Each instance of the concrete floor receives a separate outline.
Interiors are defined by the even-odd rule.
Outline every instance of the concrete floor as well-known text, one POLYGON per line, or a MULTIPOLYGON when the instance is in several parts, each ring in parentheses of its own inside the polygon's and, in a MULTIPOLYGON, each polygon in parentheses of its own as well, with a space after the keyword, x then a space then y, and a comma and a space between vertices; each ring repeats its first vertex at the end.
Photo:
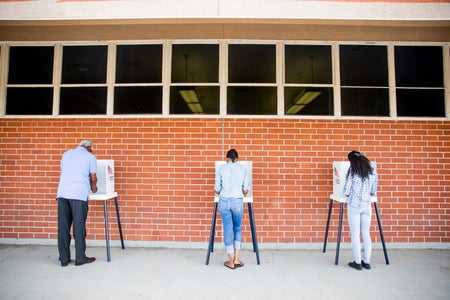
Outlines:
POLYGON ((334 265, 335 251, 330 250, 323 254, 321 250, 260 250, 261 263, 257 266, 255 254, 249 250, 242 250, 242 259, 245 263, 244 267, 232 270, 226 268, 221 264, 227 259, 223 249, 216 249, 211 255, 209 265, 205 265, 206 249, 127 248, 123 250, 119 247, 111 247, 111 262, 106 262, 106 252, 104 247, 88 247, 87 255, 97 257, 97 261, 88 265, 76 266, 72 263, 66 267, 60 267, 56 246, 22 245, 0 245, 0 300, 21 299, 69 300, 74 299, 197 299, 374 299, 450 299, 450 250, 389 250, 390 264, 386 266, 382 250, 375 249, 372 256, 372 270, 355 271, 346 265, 352 258, 351 250, 343 249, 340 254, 339 265, 334 265))

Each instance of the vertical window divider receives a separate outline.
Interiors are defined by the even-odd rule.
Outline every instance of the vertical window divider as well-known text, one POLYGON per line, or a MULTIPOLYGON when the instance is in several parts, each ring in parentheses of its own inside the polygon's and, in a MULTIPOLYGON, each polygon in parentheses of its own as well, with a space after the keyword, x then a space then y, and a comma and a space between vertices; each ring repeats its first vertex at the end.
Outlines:
POLYGON ((389 114, 391 118, 397 118, 396 89, 395 63, 395 58, 394 47, 393 43, 389 43, 387 46, 388 54, 387 52, 388 62, 388 74, 389 96, 389 114))
POLYGON ((171 78, 171 67, 172 47, 172 43, 168 42, 163 42, 163 54, 162 65, 163 63, 162 72, 162 86, 163 90, 162 93, 163 97, 162 101, 162 116, 169 116, 170 108, 170 100, 171 78))
POLYGON ((106 80, 107 86, 107 94, 106 115, 109 117, 114 115, 114 95, 116 72, 116 65, 117 45, 114 43, 108 43, 107 66, 107 76, 106 80))
POLYGON ((285 67, 284 64, 285 60, 284 55, 284 43, 279 42, 277 43, 276 44, 276 72, 277 94, 277 115, 280 117, 284 116, 285 112, 284 106, 284 81, 285 83, 284 74, 285 67))
POLYGON ((445 104, 445 116, 448 120, 450 117, 450 44, 447 44, 443 46, 443 62, 444 90, 445 96, 444 94, 445 104))
POLYGON ((331 47, 332 47, 332 67, 333 71, 332 75, 333 79, 333 94, 334 116, 337 117, 341 117, 342 113, 341 108, 341 96, 340 71, 339 44, 337 43, 333 43, 331 47))
POLYGON ((52 80, 53 86, 53 97, 52 116, 59 116, 60 98, 61 81, 62 75, 62 45, 57 43, 54 47, 54 57, 53 76, 52 80))
POLYGON ((219 115, 222 117, 226 116, 227 112, 227 97, 228 75, 228 42, 223 41, 219 43, 219 115))
POLYGON ((4 44, 0 45, 0 117, 5 115, 6 113, 6 90, 7 78, 9 63, 8 65, 9 50, 9 46, 7 45, 4 44))

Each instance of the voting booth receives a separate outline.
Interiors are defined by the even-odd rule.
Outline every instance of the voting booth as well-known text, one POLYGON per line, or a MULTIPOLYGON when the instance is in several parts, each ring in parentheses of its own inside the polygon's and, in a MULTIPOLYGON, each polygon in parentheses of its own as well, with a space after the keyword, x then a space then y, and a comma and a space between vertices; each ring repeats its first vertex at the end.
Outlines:
POLYGON ((97 160, 97 186, 98 190, 96 194, 108 195, 112 195, 115 193, 114 178, 114 160, 97 160))
POLYGON ((114 160, 97 160, 97 189, 98 189, 96 193, 90 193, 89 199, 90 201, 99 200, 103 200, 104 211, 105 231, 105 235, 107 254, 107 259, 108 263, 111 260, 110 255, 110 247, 109 236, 108 223, 107 204, 107 200, 114 199, 117 219, 121 242, 122 249, 125 249, 124 245, 118 203, 117 198, 117 194, 115 191, 115 187, 114 183, 115 179, 114 172, 114 160))
MULTIPOLYGON (((347 173, 350 167, 350 161, 336 161, 332 163, 333 183, 333 192, 330 196, 329 208, 323 250, 323 252, 326 252, 326 248, 328 236, 329 227, 332 210, 333 202, 338 202, 340 206, 338 232, 336 252, 335 261, 335 265, 339 264, 338 263, 340 247, 340 243, 342 227, 343 211, 344 206, 347 202, 347 198, 343 191, 346 179, 347 173)), ((371 202, 373 203, 375 210, 383 248, 386 264, 389 264, 389 261, 385 244, 384 237, 382 229, 381 222, 378 210, 377 200, 377 196, 371 196, 371 202)), ((371 166, 376 170, 376 162, 371 162, 371 166)))
MULTIPOLYGON (((343 194, 344 184, 345 186, 346 177, 348 170, 350 167, 350 162, 348 161, 336 161, 332 163, 333 171, 333 192, 332 197, 337 201, 341 200, 345 202, 347 201, 346 197, 347 196, 343 194)), ((372 161, 371 164, 372 168, 376 169, 376 162, 372 161)), ((376 200, 376 197, 372 197, 372 201, 376 200)))
MULTIPOLYGON (((243 199, 244 205, 246 202, 248 209, 250 226, 251 230, 253 249, 256 255, 257 262, 258 266, 260 264, 259 251, 257 243, 256 231, 254 219, 253 207, 252 174, 252 161, 239 161, 235 162, 242 165, 246 168, 249 179, 249 193, 243 199)), ((209 244, 206 261, 206 265, 210 264, 209 263, 210 253, 214 251, 214 246, 215 230, 217 215, 217 211, 219 196, 215 195, 214 200, 214 207, 212 221, 209 244)), ((226 164, 226 161, 215 161, 215 175, 217 175, 219 170, 222 165, 226 164)))
POLYGON ((337 161, 332 163, 333 171, 333 194, 332 194, 335 199, 338 199, 344 197, 345 199, 345 195, 343 195, 343 190, 345 182, 347 172, 350 166, 350 165, 349 161, 337 161))

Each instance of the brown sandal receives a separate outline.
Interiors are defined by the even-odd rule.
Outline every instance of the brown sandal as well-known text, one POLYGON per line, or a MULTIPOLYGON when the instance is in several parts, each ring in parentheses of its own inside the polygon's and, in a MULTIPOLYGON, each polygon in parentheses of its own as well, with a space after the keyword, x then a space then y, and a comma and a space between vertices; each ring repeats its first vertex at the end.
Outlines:
POLYGON ((235 266, 231 267, 233 266, 230 266, 228 261, 227 261, 223 263, 224 266, 230 269, 235 269, 235 266))
POLYGON ((245 266, 243 265, 245 264, 241 261, 238 263, 235 262, 234 264, 236 269, 237 268, 245 266))

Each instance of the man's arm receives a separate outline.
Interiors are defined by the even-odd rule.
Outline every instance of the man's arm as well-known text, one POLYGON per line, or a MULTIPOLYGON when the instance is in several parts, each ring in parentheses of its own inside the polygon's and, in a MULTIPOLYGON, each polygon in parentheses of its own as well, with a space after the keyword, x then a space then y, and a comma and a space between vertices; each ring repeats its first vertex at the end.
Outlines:
POLYGON ((90 187, 92 192, 95 193, 96 193, 98 189, 97 188, 97 178, 96 173, 90 173, 90 187))

